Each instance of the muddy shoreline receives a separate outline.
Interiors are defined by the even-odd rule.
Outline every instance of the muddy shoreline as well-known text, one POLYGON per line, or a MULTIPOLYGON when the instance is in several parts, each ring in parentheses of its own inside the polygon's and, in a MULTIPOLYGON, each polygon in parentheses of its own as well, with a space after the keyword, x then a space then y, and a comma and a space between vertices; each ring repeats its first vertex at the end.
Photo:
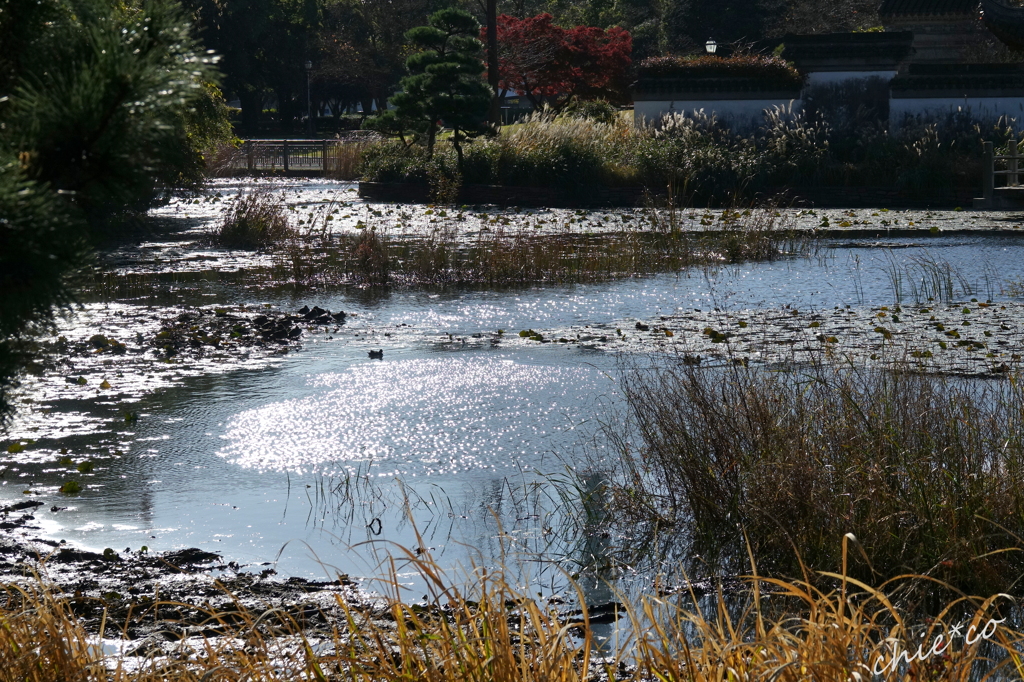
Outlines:
POLYGON ((222 614, 234 614, 234 620, 264 618, 268 625, 291 618, 309 636, 329 637, 344 619, 340 601, 368 617, 381 617, 385 603, 362 592, 346 575, 329 582, 278 576, 271 561, 247 565, 223 561, 220 555, 193 548, 151 554, 147 550, 91 552, 35 536, 34 511, 44 503, 30 500, 0 509, 0 579, 8 588, 4 599, 9 605, 18 598, 11 585, 33 593, 45 587, 67 604, 87 633, 127 641, 122 652, 128 656, 147 656, 166 643, 180 642, 193 637, 216 637, 232 633, 232 620, 222 614), (17 529, 22 538, 15 538, 11 529, 17 529))

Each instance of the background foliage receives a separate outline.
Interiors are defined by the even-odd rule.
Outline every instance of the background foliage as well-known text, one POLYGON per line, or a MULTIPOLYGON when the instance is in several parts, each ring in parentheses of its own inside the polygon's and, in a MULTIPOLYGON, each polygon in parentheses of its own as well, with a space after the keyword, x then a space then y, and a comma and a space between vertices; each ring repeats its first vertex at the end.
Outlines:
MULTIPOLYGON (((239 133, 250 135, 297 131, 306 110, 306 60, 312 63, 309 92, 314 117, 334 116, 333 127, 348 127, 341 118, 346 114, 382 109, 406 73, 404 63, 413 50, 405 34, 414 27, 426 25, 430 14, 449 7, 468 11, 482 24, 487 24, 485 0, 181 0, 206 46, 223 55, 224 86, 229 99, 240 104, 239 133)), ((548 14, 550 26, 561 31, 608 32, 612 29, 630 34, 633 64, 654 56, 702 54, 705 41, 712 36, 727 51, 731 44, 771 48, 788 32, 809 33, 858 30, 879 26, 875 0, 574 0, 497 0, 497 13, 520 22, 548 14)), ((610 93, 576 91, 577 95, 615 98, 610 93)), ((621 92, 634 74, 629 71, 619 79, 621 92)), ((522 44, 505 42, 502 49, 522 50, 522 44)))

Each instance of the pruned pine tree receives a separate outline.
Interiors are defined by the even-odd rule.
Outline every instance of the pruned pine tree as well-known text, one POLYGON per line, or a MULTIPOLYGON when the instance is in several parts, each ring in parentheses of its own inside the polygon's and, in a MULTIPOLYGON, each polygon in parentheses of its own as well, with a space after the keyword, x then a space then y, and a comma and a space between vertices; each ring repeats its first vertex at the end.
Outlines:
POLYGON ((428 151, 428 156, 432 156, 440 123, 452 130, 451 141, 457 155, 460 173, 463 166, 463 152, 462 143, 489 130, 486 120, 493 91, 482 79, 485 68, 483 61, 483 46, 479 39, 480 25, 469 13, 457 9, 445 9, 432 14, 429 19, 430 25, 414 28, 406 34, 408 40, 421 51, 407 58, 406 65, 409 74, 400 83, 401 91, 389 100, 395 108, 369 120, 366 126, 386 134, 402 135, 410 131, 423 137, 428 151))

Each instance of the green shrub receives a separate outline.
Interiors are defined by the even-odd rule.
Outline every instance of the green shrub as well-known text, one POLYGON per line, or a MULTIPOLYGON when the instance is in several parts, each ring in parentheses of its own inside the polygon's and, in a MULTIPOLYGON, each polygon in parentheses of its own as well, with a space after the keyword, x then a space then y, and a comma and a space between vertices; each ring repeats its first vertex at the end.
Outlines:
POLYGON ((10 98, 0 111, 4 132, 0 144, 14 152, 26 152, 23 164, 29 176, 67 193, 100 236, 110 228, 111 219, 128 211, 145 211, 164 188, 193 184, 201 178, 203 145, 227 135, 226 112, 219 94, 210 83, 216 79, 214 67, 191 34, 191 24, 176 1, 156 0, 137 6, 93 0, 65 4, 54 0, 40 2, 60 8, 61 19, 20 25, 21 12, 0 19, 5 30, 36 36, 36 42, 22 57, 9 89, 0 93, 10 98))
POLYGON ((427 179, 426 165, 428 161, 425 147, 417 145, 408 146, 397 140, 389 140, 372 145, 363 152, 360 170, 361 177, 368 181, 385 183, 406 182, 413 182, 426 185, 427 179))
POLYGON ((73 300, 72 283, 88 260, 89 248, 83 236, 83 222, 70 204, 46 186, 28 179, 18 162, 0 153, 0 432, 13 411, 9 393, 21 368, 31 360, 30 340, 33 335, 48 328, 53 320, 56 306, 68 306, 73 300))
MULTIPOLYGON (((780 109, 767 113, 763 126, 746 135, 733 132, 714 116, 702 113, 668 115, 654 124, 638 127, 618 117, 606 123, 588 116, 535 114, 518 124, 504 127, 498 137, 479 140, 466 146, 463 178, 473 184, 552 187, 579 194, 599 186, 644 186, 661 192, 668 186, 678 199, 697 204, 725 204, 783 190, 813 187, 892 186, 911 196, 948 196, 951 191, 974 187, 981 172, 981 139, 996 141, 997 148, 1007 145, 1015 131, 1004 124, 983 130, 964 113, 952 114, 938 122, 908 122, 891 134, 876 117, 819 107, 807 114, 780 109)), ((364 179, 382 182, 414 182, 424 184, 442 175, 454 182, 459 174, 456 156, 446 144, 429 160, 422 146, 389 142, 376 145, 364 153, 362 171, 364 179)))
POLYGON ((760 80, 767 89, 776 88, 784 89, 798 88, 802 86, 804 78, 793 66, 780 57, 759 55, 742 54, 726 58, 704 55, 693 57, 679 57, 669 56, 648 58, 639 65, 638 74, 641 79, 649 77, 665 77, 695 79, 726 78, 748 78, 760 80))
MULTIPOLYGON (((599 185, 622 185, 636 183, 634 167, 630 160, 637 132, 627 121, 604 123, 587 118, 555 117, 545 114, 535 114, 521 124, 506 127, 499 137, 478 140, 465 146, 464 177, 476 184, 501 184, 519 186, 559 187, 570 191, 599 185)), ((438 147, 430 159, 421 145, 407 146, 395 141, 378 144, 364 152, 362 174, 366 180, 378 182, 413 182, 427 184, 429 178, 441 172, 454 179, 459 170, 455 152, 447 145, 438 147)))
POLYGON ((575 97, 562 111, 562 115, 566 117, 587 119, 607 124, 613 123, 617 114, 617 109, 610 103, 606 100, 602 99, 590 100, 581 100, 575 97))

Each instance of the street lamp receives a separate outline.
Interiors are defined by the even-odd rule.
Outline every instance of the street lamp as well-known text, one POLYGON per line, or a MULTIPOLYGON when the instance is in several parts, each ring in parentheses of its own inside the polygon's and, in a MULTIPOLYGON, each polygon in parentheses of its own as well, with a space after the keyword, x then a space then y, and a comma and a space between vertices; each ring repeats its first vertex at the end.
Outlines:
POLYGON ((311 61, 308 59, 305 63, 305 67, 307 78, 307 129, 309 134, 311 135, 315 133, 314 122, 311 113, 311 99, 310 76, 313 65, 311 61))
POLYGON ((715 55, 718 46, 715 40, 710 38, 705 45, 706 52, 710 55, 715 55))

